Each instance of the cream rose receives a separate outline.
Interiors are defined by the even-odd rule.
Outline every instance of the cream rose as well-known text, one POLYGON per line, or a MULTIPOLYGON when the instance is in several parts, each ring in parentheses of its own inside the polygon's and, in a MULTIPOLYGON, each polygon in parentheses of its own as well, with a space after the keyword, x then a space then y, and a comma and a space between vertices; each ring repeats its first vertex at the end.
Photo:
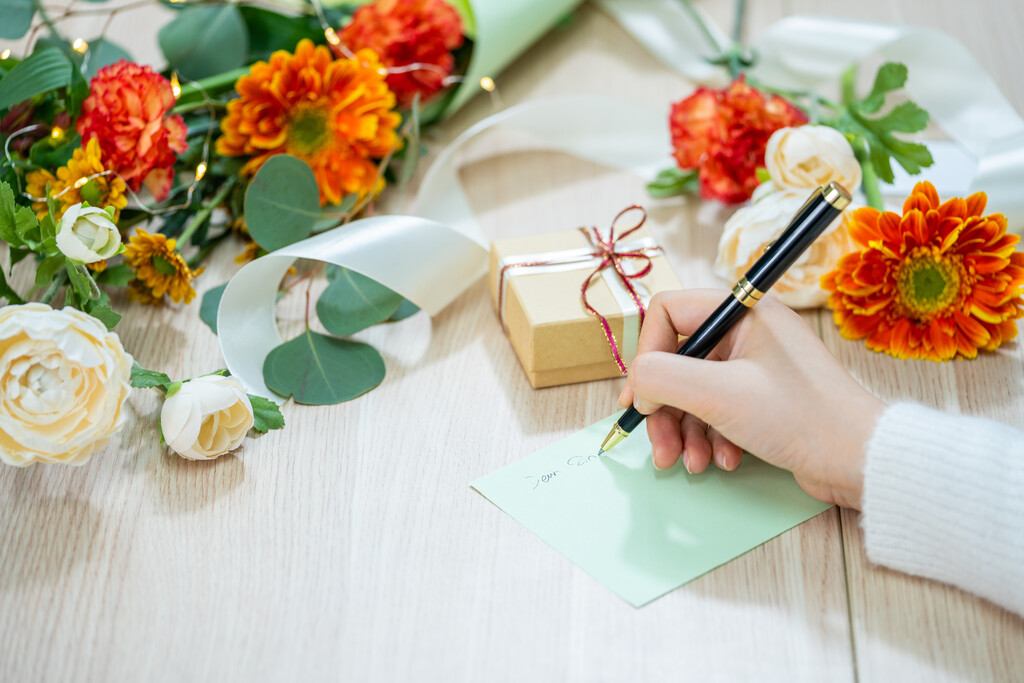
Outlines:
POLYGON ((24 466, 37 462, 81 465, 124 425, 122 407, 128 395, 132 358, 124 350, 118 337, 93 317, 72 308, 55 310, 44 304, 32 303, 0 308, 0 459, 9 465, 24 466))
POLYGON ((120 232, 109 214, 102 209, 95 207, 85 207, 81 204, 74 204, 66 210, 59 222, 56 237, 56 245, 61 252, 69 258, 84 264, 92 263, 110 258, 121 251, 122 242, 120 232))
POLYGON ((254 423, 253 408, 243 385, 237 379, 216 375, 209 375, 196 378, 186 382, 165 400, 161 413, 161 428, 165 441, 171 449, 183 457, 192 460, 214 459, 238 447, 254 423))
MULTIPOLYGON (((751 205, 741 208, 727 221, 719 246, 714 272, 730 282, 738 281, 763 253, 765 246, 775 239, 806 200, 804 192, 780 192, 767 195, 751 205)), ((819 286, 820 278, 832 269, 841 257, 856 248, 847 230, 851 208, 842 213, 795 263, 772 288, 772 292, 791 308, 810 308, 825 305, 828 293, 819 286)))
POLYGON ((852 194, 860 187, 862 176, 861 168, 847 139, 832 127, 816 125, 806 125, 793 128, 783 128, 774 132, 768 141, 765 154, 766 166, 769 175, 776 186, 783 190, 812 190, 835 180, 852 194))

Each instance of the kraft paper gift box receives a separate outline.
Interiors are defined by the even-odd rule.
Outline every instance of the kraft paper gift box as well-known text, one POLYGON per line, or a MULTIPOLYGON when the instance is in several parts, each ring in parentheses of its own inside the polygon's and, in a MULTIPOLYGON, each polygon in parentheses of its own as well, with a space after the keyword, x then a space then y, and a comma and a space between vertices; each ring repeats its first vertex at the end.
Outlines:
MULTIPOLYGON (((495 241, 491 247, 489 280, 494 306, 531 385, 537 388, 622 376, 600 318, 588 313, 580 299, 583 283, 602 261, 602 257, 587 257, 597 250, 580 230, 495 241)), ((628 365, 635 353, 640 321, 639 311, 615 270, 609 266, 595 276, 587 292, 588 301, 607 321, 623 361, 628 365)), ((657 291, 680 289, 680 284, 663 253, 645 226, 617 240, 615 251, 619 253, 641 250, 650 258, 651 269, 645 276, 629 280, 645 305, 657 291)), ((635 273, 647 264, 643 260, 626 258, 621 261, 626 272, 635 273)), ((607 229, 600 234, 607 238, 607 229)))

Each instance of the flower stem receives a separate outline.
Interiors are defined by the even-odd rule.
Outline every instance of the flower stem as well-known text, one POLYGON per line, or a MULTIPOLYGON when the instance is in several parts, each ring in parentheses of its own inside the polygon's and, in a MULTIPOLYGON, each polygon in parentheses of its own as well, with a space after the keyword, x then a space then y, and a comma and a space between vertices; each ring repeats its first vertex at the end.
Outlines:
POLYGON ((746 0, 736 0, 735 11, 732 34, 732 40, 735 46, 739 46, 741 43, 745 19, 746 4, 746 0))
POLYGON ((679 0, 684 10, 699 29, 703 35, 706 41, 715 51, 718 57, 724 56, 725 53, 711 32, 700 13, 695 9, 690 0, 679 0))
POLYGON ((205 78, 189 83, 183 84, 178 98, 178 103, 187 102, 199 97, 214 95, 232 88, 239 77, 249 74, 249 67, 242 67, 237 69, 205 78))
POLYGON ((851 145, 862 170, 862 187, 865 193, 868 205, 879 210, 884 210, 884 202, 879 185, 879 181, 863 138, 858 136, 852 141, 851 145))
POLYGON ((50 31, 53 36, 58 36, 60 35, 54 23, 47 13, 41 0, 33 0, 32 4, 39 15, 43 23, 50 31))
POLYGON ((228 103, 218 100, 200 101, 189 102, 177 105, 169 111, 169 115, 183 114, 198 110, 211 108, 218 109, 225 109, 228 103))
POLYGON ((220 187, 216 195, 208 202, 203 205, 196 213, 187 225, 184 230, 178 238, 178 243, 184 246, 200 226, 208 220, 214 209, 224 201, 234 186, 237 177, 231 177, 220 187))

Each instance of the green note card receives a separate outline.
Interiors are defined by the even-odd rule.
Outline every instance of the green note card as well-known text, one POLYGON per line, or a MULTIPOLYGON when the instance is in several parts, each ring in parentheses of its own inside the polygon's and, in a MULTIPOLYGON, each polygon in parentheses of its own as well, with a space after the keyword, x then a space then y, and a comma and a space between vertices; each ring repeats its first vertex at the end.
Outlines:
POLYGON ((597 457, 598 447, 618 416, 614 415, 473 482, 472 487, 633 606, 641 606, 748 551, 830 507, 802 492, 791 474, 746 454, 738 470, 723 473, 712 464, 704 474, 690 476, 680 464, 664 472, 654 469, 645 428, 639 429, 604 456, 597 457))

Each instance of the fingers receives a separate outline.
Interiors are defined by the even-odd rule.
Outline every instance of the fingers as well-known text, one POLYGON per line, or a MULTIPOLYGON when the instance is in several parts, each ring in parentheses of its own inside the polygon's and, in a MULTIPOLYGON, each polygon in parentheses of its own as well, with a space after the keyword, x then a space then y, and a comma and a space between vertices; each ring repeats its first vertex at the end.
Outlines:
POLYGON ((678 335, 690 336, 724 300, 729 293, 722 290, 695 289, 659 292, 651 300, 645 315, 638 342, 638 355, 650 351, 675 351, 678 347, 678 335))
POLYGON ((652 414, 646 419, 648 435, 652 446, 652 455, 654 466, 658 469, 668 469, 676 463, 682 451, 683 443, 680 428, 681 413, 671 408, 664 408, 652 414))
POLYGON ((641 413, 648 414, 661 405, 668 405, 693 414, 706 422, 714 424, 721 413, 720 406, 727 405, 729 397, 736 389, 731 362, 715 362, 685 357, 663 352, 651 352, 636 356, 627 380, 634 396, 633 403, 641 413))
POLYGON ((708 430, 707 437, 710 444, 709 448, 713 453, 713 458, 715 463, 719 468, 727 471, 731 471, 737 468, 741 462, 744 451, 727 439, 712 427, 708 430))
POLYGON ((707 438, 705 432, 708 425, 691 414, 686 414, 683 419, 681 427, 683 435, 683 463, 689 473, 694 474, 704 472, 712 458, 712 447, 707 438))

